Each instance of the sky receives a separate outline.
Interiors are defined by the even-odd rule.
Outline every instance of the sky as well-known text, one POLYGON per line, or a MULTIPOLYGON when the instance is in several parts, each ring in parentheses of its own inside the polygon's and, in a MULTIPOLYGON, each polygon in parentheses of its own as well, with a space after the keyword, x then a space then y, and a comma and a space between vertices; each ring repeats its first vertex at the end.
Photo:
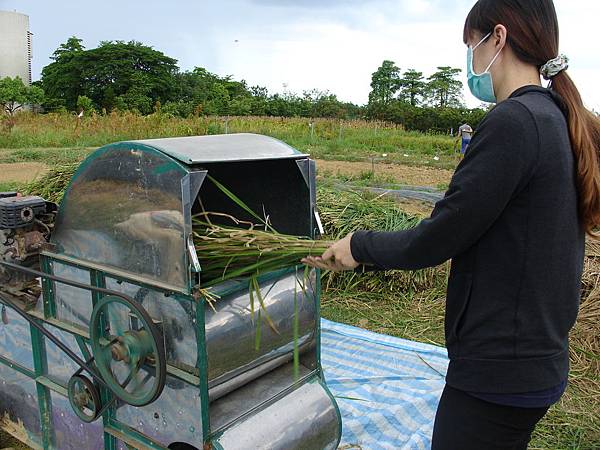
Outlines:
MULTIPOLYGON (((340 100, 363 104, 367 103, 372 73, 387 59, 394 61, 403 71, 412 68, 431 76, 437 66, 447 65, 463 69, 463 80, 466 86, 466 48, 461 40, 464 20, 475 0, 222 0, 218 1, 142 0, 65 1, 61 0, 0 0, 0 10, 14 10, 29 15, 33 42, 33 79, 39 79, 41 69, 50 62, 49 58, 56 48, 73 34, 82 39, 86 48, 94 48, 103 40, 137 40, 178 60, 179 67, 184 70, 202 67, 221 76, 230 75, 251 85, 266 86, 271 93, 294 92, 300 94, 305 90, 318 89, 336 94, 340 100)), ((571 60, 569 72, 577 84, 588 107, 600 111, 600 89, 595 88, 600 70, 600 62, 593 32, 600 16, 600 3, 596 0, 555 0, 561 31, 561 49, 571 60)), ((481 105, 465 88, 466 105, 473 107, 481 105)))

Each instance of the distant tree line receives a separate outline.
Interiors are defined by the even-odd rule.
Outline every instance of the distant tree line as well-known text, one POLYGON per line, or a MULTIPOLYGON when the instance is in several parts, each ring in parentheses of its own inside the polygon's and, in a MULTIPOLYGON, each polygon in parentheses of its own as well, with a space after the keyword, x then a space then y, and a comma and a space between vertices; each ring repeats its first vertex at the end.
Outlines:
MULTIPOLYGON (((412 130, 445 132, 465 122, 476 125, 486 112, 481 109, 467 110, 462 99, 462 82, 457 78, 461 71, 450 67, 439 67, 437 72, 425 79, 421 72, 409 69, 403 73, 392 61, 386 61, 373 73, 368 105, 363 106, 341 101, 333 94, 327 91, 313 90, 305 91, 300 95, 292 93, 272 94, 263 86, 249 86, 244 80, 238 81, 229 76, 219 76, 199 67, 189 71, 180 71, 176 60, 150 47, 135 41, 102 41, 97 48, 85 49, 81 39, 74 36, 58 47, 51 57, 52 62, 42 69, 41 80, 34 83, 25 96, 25 90, 10 104, 39 103, 45 112, 60 111, 92 111, 106 113, 116 110, 129 110, 145 115, 155 113, 185 117, 196 115, 258 115, 313 118, 320 117, 345 119, 362 118, 392 121, 412 130)), ((0 83, 0 104, 7 104, 3 96, 0 83)))
POLYGON ((465 107, 462 95, 463 83, 458 78, 463 70, 445 66, 438 67, 436 72, 425 78, 423 73, 412 69, 407 69, 403 74, 393 61, 385 60, 372 76, 371 91, 366 113, 368 117, 399 123, 408 129, 423 131, 433 131, 444 132, 448 130, 456 129, 459 124, 468 123, 473 126, 477 125, 485 115, 487 111, 481 108, 469 109, 465 107))
POLYGON ((97 48, 86 50, 79 38, 71 37, 55 51, 52 57, 53 62, 43 69, 40 84, 46 94, 45 110, 65 109, 74 110, 89 101, 96 111, 129 110, 147 114, 159 111, 163 113, 186 117, 190 115, 256 115, 353 118, 363 116, 365 109, 353 104, 340 101, 333 94, 316 90, 306 91, 301 95, 291 93, 270 95, 264 86, 248 86, 246 82, 233 80, 231 76, 220 77, 198 66, 193 71, 179 71, 176 60, 138 42, 104 41, 97 48))

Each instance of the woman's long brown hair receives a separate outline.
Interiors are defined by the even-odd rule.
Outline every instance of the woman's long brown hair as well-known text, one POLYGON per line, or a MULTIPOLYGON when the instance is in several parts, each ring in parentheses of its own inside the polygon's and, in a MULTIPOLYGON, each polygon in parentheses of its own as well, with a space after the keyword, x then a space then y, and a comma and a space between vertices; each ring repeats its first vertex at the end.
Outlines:
MULTIPOLYGON (((464 35, 465 44, 475 31, 483 35, 494 30, 499 23, 507 28, 507 43, 518 58, 525 63, 531 64, 540 69, 548 60, 558 57, 559 47, 559 27, 553 0, 479 0, 471 10, 465 22, 464 35)), ((551 80, 550 88, 560 95, 566 109, 571 144, 577 167, 578 206, 580 218, 586 232, 595 239, 600 239, 600 234, 595 234, 593 229, 600 226, 600 120, 584 106, 580 93, 572 80, 565 70, 551 80)))

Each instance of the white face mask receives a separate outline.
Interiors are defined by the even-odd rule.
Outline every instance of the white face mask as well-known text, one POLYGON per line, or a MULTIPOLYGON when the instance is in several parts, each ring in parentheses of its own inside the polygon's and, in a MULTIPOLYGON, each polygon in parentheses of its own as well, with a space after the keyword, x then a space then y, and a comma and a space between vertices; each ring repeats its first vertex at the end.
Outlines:
POLYGON ((475 73, 473 67, 473 51, 480 46, 484 41, 490 37, 492 33, 490 32, 477 44, 473 48, 469 47, 467 51, 467 75, 469 88, 475 97, 482 101, 492 103, 496 103, 497 99, 494 92, 492 76, 489 70, 500 54, 502 49, 497 53, 487 67, 482 73, 478 74, 475 73))

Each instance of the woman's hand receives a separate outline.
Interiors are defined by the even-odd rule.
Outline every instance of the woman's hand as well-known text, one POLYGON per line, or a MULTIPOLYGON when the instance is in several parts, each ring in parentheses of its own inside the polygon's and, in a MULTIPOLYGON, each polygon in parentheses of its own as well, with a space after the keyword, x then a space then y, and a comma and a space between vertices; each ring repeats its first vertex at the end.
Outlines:
POLYGON ((347 236, 335 243, 324 252, 322 256, 318 257, 309 256, 301 260, 301 262, 311 267, 338 272, 352 270, 359 266, 358 262, 354 260, 351 251, 350 243, 352 236, 350 232, 347 236))

